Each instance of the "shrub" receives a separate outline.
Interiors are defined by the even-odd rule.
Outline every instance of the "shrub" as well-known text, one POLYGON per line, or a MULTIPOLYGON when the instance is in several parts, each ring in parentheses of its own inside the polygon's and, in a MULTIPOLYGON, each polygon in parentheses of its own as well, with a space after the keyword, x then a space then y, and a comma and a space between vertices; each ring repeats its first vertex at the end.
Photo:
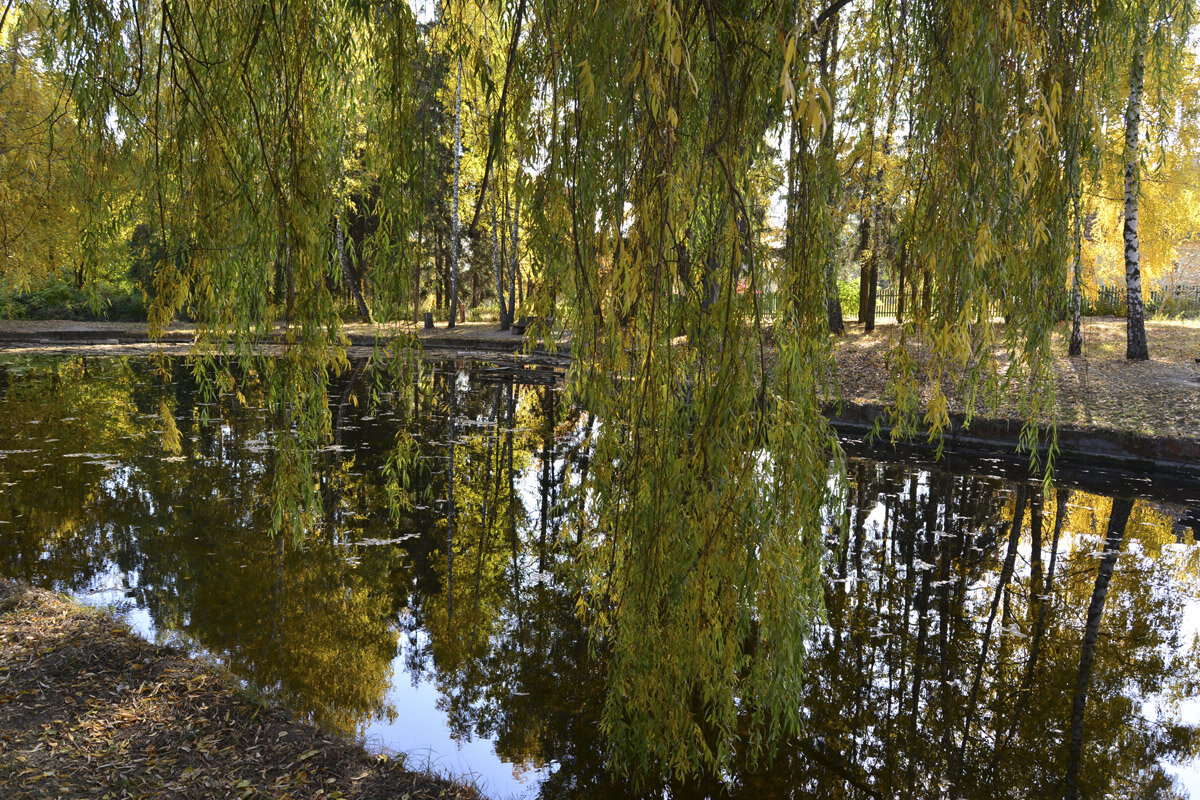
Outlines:
POLYGON ((840 280, 838 283, 838 292, 842 310, 843 316, 850 317, 857 317, 859 304, 859 284, 857 280, 840 280))
POLYGON ((97 287, 94 294, 89 294, 68 283, 56 281, 48 285, 20 292, 10 293, 0 299, 0 311, 6 317, 14 319, 45 320, 56 319, 78 321, 145 321, 146 311, 141 292, 135 289, 105 286, 97 287))

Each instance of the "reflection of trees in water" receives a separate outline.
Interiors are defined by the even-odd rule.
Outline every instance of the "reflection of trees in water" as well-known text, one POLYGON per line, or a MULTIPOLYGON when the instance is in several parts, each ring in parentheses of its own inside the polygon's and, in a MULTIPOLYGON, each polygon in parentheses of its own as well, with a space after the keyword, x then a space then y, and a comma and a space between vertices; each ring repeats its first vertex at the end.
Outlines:
MULTIPOLYGON (((445 402, 454 372, 423 370, 404 376, 405 386, 383 386, 358 364, 328 388, 334 446, 314 455, 322 501, 320 523, 300 542, 263 535, 269 524, 273 425, 254 409, 263 405, 252 377, 239 384, 245 403, 228 396, 206 398, 186 361, 172 361, 165 386, 146 361, 73 359, 33 363, 16 376, 9 368, 0 431, 8 445, 31 451, 0 458, 0 474, 8 485, 0 497, 0 558, 6 573, 55 588, 84 591, 116 569, 129 575, 128 597, 148 610, 161 636, 206 649, 271 697, 331 727, 352 733, 381 712, 396 648, 397 615, 406 608, 408 624, 421 624, 445 593, 438 554, 444 552, 445 514, 436 499, 447 495, 445 402), (397 518, 389 517, 384 472, 389 443, 404 435, 418 444, 408 477, 408 501, 397 518), (181 457, 165 460, 155 433, 157 405, 165 393, 181 432, 181 457), (65 458, 78 450, 96 457, 65 458), (54 480, 28 479, 45 471, 54 480)), ((522 470, 531 458, 532 439, 513 428, 531 424, 516 412, 523 392, 509 382, 466 393, 458 402, 458 417, 474 424, 486 419, 505 434, 508 474, 522 470)), ((468 434, 460 501, 472 506, 477 472, 468 434)), ((529 524, 520 501, 498 505, 503 519, 529 524)), ((479 549, 471 536, 462 536, 456 550, 479 549)), ((495 496, 501 472, 492 468, 495 496)))
MULTIPOLYGON (((1062 797, 1070 764, 1072 730, 1083 731, 1081 761, 1087 795, 1168 796, 1162 760, 1191 752, 1198 742, 1193 729, 1149 725, 1140 717, 1142 699, 1161 692, 1187 696, 1189 665, 1167 655, 1179 647, 1180 604, 1162 591, 1173 584, 1169 563, 1148 556, 1149 545, 1130 553, 1129 542, 1171 536, 1171 520, 1144 514, 1139 527, 1130 524, 1124 551, 1096 533, 1111 520, 1107 499, 1058 491, 1044 497, 1037 487, 1009 488, 1000 481, 859 462, 852 465, 848 535, 829 554, 828 620, 811 651, 807 737, 780 752, 770 764, 732 769, 727 783, 670 786, 672 795, 792 796, 807 792, 824 797, 1062 797), (1082 726, 1071 726, 1083 647, 1090 640, 1096 648, 1086 681, 1090 694, 1082 726), (1111 578, 1102 626, 1085 624, 1103 574, 1111 578)), ((497 736, 503 754, 560 764, 541 792, 544 797, 601 796, 617 790, 603 771, 603 746, 594 727, 604 687, 599 664, 581 670, 571 654, 580 638, 567 637, 545 644, 532 662, 498 648, 489 667, 531 696, 500 693, 490 699, 496 709, 479 715, 478 732, 497 736)), ((575 623, 549 610, 565 607, 572 597, 566 589, 534 618, 559 633, 575 623)))
MULTIPOLYGON (((175 361, 165 390, 142 361, 67 359, 8 371, 1 393, 0 434, 11 452, 0 460, 0 562, 7 573, 60 588, 83 590, 115 565, 131 576, 130 596, 147 609, 161 632, 213 652, 266 693, 330 726, 352 733, 383 708, 398 635, 409 672, 434 679, 455 734, 492 737, 501 756, 518 763, 553 766, 543 797, 604 797, 628 791, 607 774, 598 724, 606 694, 604 653, 593 653, 576 611, 581 586, 577 548, 591 537, 588 494, 581 490, 597 420, 567 407, 552 386, 522 386, 509 371, 416 368, 395 384, 358 365, 327 389, 334 448, 319 453, 314 465, 323 503, 319 523, 302 542, 268 538, 272 424, 261 415, 252 377, 241 380, 246 405, 227 396, 205 399, 186 364, 175 361), (179 424, 183 459, 164 460, 152 421, 164 390, 179 424), (108 456, 69 459, 77 451, 108 456)), ((1169 796, 1160 760, 1197 746, 1195 730, 1141 721, 1143 698, 1193 695, 1197 663, 1180 661, 1180 581, 1195 581, 1196 547, 1184 565, 1168 548, 1191 523, 1167 506, 1028 487, 866 461, 852 461, 845 514, 834 513, 827 561, 826 618, 810 645, 805 737, 754 768, 736 753, 726 782, 669 786, 675 796, 1062 797, 1072 777, 1079 795, 1169 796)))
MULTIPOLYGON (((1172 539, 1172 519, 1145 512, 1124 542, 1141 539, 1135 554, 1099 534, 1110 521, 1109 501, 1101 497, 1006 484, 997 480, 855 461, 851 467, 849 526, 845 538, 828 553, 827 622, 810 652, 806 738, 783 749, 768 765, 734 767, 725 782, 670 786, 673 796, 784 796, 807 791, 823 797, 1062 797, 1075 749, 1089 797, 1147 787, 1139 796, 1166 796, 1169 780, 1160 763, 1195 751, 1196 730, 1141 720, 1142 700, 1155 695, 1187 697, 1196 665, 1177 660, 1180 600, 1163 589, 1179 590, 1169 560, 1158 559, 1150 540, 1172 539), (1102 626, 1084 624, 1104 575, 1110 581, 1102 626), (1090 698, 1081 724, 1071 725, 1081 675, 1090 698), (1088 670, 1081 670, 1081 650, 1088 641, 1096 648, 1088 670), (1073 731, 1084 745, 1071 746, 1073 731)), ((513 760, 558 765, 541 796, 604 796, 619 789, 603 769, 605 746, 594 725, 604 696, 603 660, 580 662, 584 632, 566 610, 574 600, 570 581, 550 581, 522 594, 518 583, 509 597, 520 623, 472 670, 503 690, 485 696, 459 719, 498 741, 499 752, 513 760), (532 655, 523 649, 528 624, 543 627, 532 655)))
MULTIPOLYGON (((1097 578, 1092 539, 1082 540, 1071 530, 1069 549, 1060 542, 1065 492, 1043 498, 1035 489, 1018 488, 1014 497, 996 480, 931 473, 925 483, 904 469, 856 462, 851 469, 853 504, 850 535, 831 555, 831 571, 838 575, 828 594, 828 628, 812 654, 811 739, 772 768, 777 785, 821 785, 822 796, 1001 797, 1062 797, 1068 765, 1068 726, 1084 634, 1080 622, 1089 600, 1079 586, 1097 578), (1028 526, 1017 517, 1028 506, 1028 526), (1043 519, 1055 520, 1047 533, 1043 519)), ((1140 719, 1140 694, 1158 691, 1185 666, 1162 658, 1175 644, 1180 621, 1178 604, 1145 586, 1163 582, 1164 564, 1130 557, 1114 570, 1110 600, 1119 595, 1124 614, 1110 605, 1090 678, 1092 690, 1104 685, 1100 709, 1088 704, 1083 762, 1091 797, 1137 773, 1149 782, 1163 779, 1159 759, 1181 751, 1172 731, 1147 725, 1140 719)), ((1076 493, 1069 501, 1082 507, 1108 503, 1076 493)))

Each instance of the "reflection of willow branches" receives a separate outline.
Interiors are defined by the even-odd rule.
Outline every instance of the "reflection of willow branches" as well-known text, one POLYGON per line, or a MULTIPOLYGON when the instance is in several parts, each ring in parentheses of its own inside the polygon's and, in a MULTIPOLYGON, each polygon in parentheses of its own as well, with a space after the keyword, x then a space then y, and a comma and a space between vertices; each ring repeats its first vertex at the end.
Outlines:
MULTIPOLYGON (((946 484, 944 475, 939 475, 931 479, 930 489, 922 505, 913 490, 913 506, 924 511, 924 536, 920 557, 923 562, 930 564, 930 568, 921 570, 920 586, 913 604, 918 618, 918 633, 913 658, 913 674, 909 718, 909 736, 916 742, 918 735, 917 724, 924 674, 925 660, 922 656, 926 649, 929 630, 929 615, 932 563, 936 558, 937 542, 937 517, 938 495, 935 488, 946 484)), ((916 759, 910 759, 907 780, 908 785, 914 785, 916 780, 916 759)), ((914 514, 913 527, 919 527, 920 520, 914 514)), ((900 709, 903 714, 903 702, 900 709)))
POLYGON ((543 418, 541 464, 541 475, 539 480, 540 500, 538 553, 538 573, 544 572, 545 568, 546 537, 548 524, 552 514, 551 508, 554 444, 554 423, 556 394, 551 388, 543 389, 542 400, 544 413, 543 418))
MULTIPOLYGON (((476 555, 476 570, 473 609, 473 625, 477 625, 479 618, 479 601, 483 575, 484 555, 489 545, 494 527, 495 508, 496 502, 489 496, 494 484, 492 477, 493 469, 493 450, 498 441, 499 412, 499 400, 500 388, 497 384, 493 392, 491 423, 486 430, 486 450, 484 471, 481 482, 483 489, 481 496, 480 516, 482 523, 482 529, 476 555)), ((500 472, 497 455, 496 481, 498 482, 500 472)))

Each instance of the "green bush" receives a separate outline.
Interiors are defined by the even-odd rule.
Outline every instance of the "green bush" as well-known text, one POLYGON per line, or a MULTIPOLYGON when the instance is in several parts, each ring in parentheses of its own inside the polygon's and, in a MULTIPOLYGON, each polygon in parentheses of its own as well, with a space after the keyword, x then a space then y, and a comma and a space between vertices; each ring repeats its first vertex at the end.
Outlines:
POLYGON ((0 311, 6 318, 36 320, 109 321, 146 321, 146 311, 141 292, 135 289, 101 286, 91 295, 68 283, 56 281, 48 285, 20 292, 9 292, 0 298, 0 311))
POLYGON ((857 317, 859 304, 859 284, 857 280, 842 280, 838 282, 838 290, 843 316, 850 317, 857 317))

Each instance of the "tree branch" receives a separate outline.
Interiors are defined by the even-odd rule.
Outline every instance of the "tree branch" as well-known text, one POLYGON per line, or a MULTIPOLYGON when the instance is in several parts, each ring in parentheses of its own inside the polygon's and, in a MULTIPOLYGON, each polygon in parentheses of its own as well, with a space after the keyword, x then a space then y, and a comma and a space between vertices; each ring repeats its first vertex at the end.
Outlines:
POLYGON ((503 121, 506 108, 506 101, 515 62, 516 51, 527 1, 520 0, 517 10, 511 39, 509 45, 505 76, 496 116, 493 120, 484 172, 471 222, 467 231, 467 237, 472 236, 475 232, 482 208, 499 137, 503 128, 503 121))
POLYGON ((5 6, 5 8, 2 16, 0 16, 0 31, 2 31, 10 11, 13 4, 13 0, 8 0, 5 6))
POLYGON ((814 36, 818 34, 822 25, 834 16, 839 13, 842 8, 849 4, 850 0, 835 0, 818 15, 804 35, 805 37, 810 36, 814 36))

